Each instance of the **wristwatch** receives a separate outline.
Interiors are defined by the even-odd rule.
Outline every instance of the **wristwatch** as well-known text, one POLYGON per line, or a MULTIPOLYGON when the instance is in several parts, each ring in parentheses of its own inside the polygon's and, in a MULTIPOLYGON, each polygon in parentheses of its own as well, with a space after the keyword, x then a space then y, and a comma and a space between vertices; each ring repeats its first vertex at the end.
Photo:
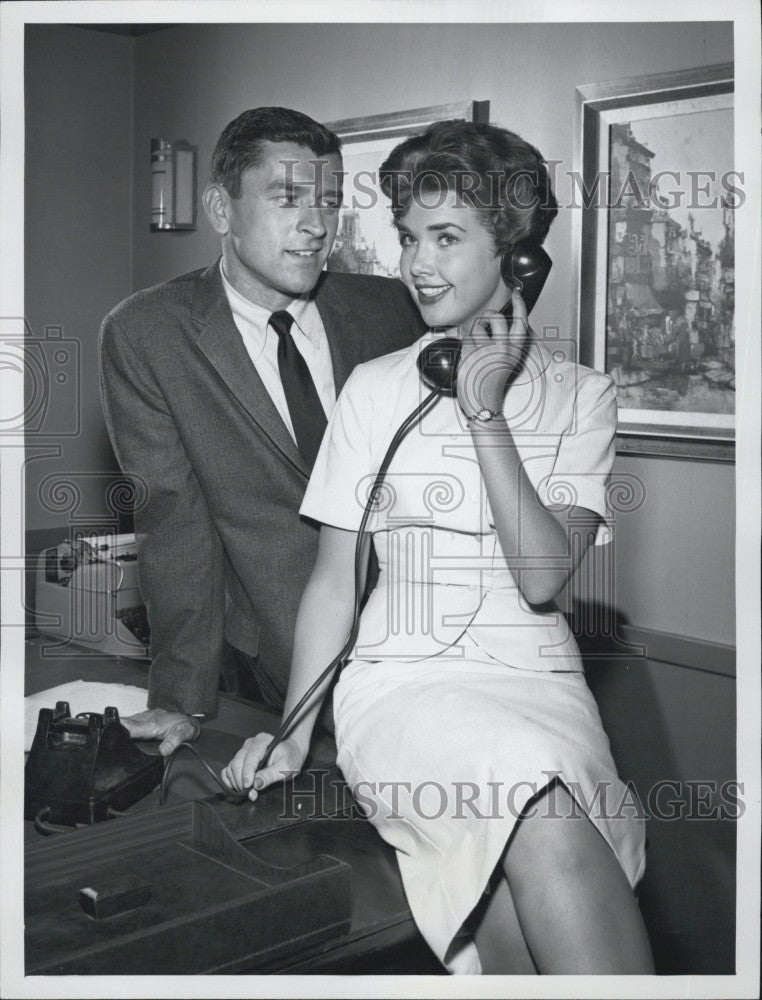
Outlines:
POLYGON ((487 408, 483 408, 473 415, 465 417, 467 422, 476 421, 480 423, 486 423, 498 416, 502 415, 503 411, 501 410, 494 411, 487 408))

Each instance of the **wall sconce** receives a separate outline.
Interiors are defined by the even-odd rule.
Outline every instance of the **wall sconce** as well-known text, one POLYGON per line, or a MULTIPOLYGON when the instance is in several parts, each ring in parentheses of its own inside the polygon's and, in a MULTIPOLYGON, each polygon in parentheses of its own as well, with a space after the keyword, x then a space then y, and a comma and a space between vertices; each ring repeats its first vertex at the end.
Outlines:
POLYGON ((195 230, 197 226, 196 205, 196 172, 197 148, 182 140, 172 142, 158 138, 151 138, 152 194, 151 231, 195 230))

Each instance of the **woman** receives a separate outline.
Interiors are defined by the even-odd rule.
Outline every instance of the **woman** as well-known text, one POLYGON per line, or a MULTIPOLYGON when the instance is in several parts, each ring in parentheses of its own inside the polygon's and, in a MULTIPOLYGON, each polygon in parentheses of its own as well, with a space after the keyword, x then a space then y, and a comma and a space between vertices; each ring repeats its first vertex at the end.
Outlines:
MULTIPOLYGON (((411 911, 434 952, 452 972, 652 972, 649 944, 632 889, 644 870, 643 822, 622 808, 625 790, 618 778, 573 638, 562 616, 547 606, 565 585, 589 544, 607 541, 605 482, 612 460, 616 415, 614 385, 606 375, 572 364, 531 337, 521 296, 501 276, 501 259, 519 241, 542 242, 557 211, 544 163, 537 150, 503 128, 455 121, 438 123, 395 148, 380 172, 402 245, 401 274, 431 331, 415 346, 358 367, 347 382, 325 435, 301 511, 322 523, 318 560, 300 606, 285 716, 337 653, 349 635, 354 597, 353 561, 356 535, 369 485, 397 428, 423 397, 416 361, 422 346, 446 334, 462 337, 456 395, 441 397, 402 441, 369 524, 380 567, 380 578, 363 612, 355 649, 333 692, 339 765, 381 835, 395 847, 411 911), (511 301, 514 319, 510 327, 499 310, 511 301)), ((268 734, 248 740, 222 774, 227 784, 256 798, 259 790, 302 766, 327 680, 260 772, 268 734)))

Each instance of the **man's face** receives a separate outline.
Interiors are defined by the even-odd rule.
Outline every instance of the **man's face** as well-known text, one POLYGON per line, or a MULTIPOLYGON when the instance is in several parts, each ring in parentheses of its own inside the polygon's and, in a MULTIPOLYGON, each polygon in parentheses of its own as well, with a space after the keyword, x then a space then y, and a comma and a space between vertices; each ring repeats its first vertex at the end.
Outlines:
POLYGON ((263 307, 275 310, 282 308, 290 300, 312 290, 328 257, 336 233, 342 194, 342 161, 339 153, 319 157, 308 148, 289 142, 265 142, 262 161, 242 173, 240 198, 234 199, 224 192, 224 222, 216 227, 223 237, 223 261, 227 278, 239 292, 263 307))

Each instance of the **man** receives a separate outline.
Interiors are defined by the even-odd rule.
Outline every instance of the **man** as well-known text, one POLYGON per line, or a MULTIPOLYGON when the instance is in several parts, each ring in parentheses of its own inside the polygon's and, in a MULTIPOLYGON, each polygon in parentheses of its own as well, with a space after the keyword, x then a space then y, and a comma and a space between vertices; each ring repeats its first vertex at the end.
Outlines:
POLYGON ((205 211, 222 244, 221 261, 132 296, 108 314, 101 329, 101 383, 106 422, 121 468, 145 481, 146 499, 135 511, 140 581, 150 620, 152 660, 147 711, 125 722, 134 737, 162 739, 162 754, 201 730, 196 717, 214 711, 221 667, 232 654, 244 665, 244 682, 231 687, 280 709, 287 684, 296 611, 317 550, 317 527, 297 515, 328 412, 351 370, 361 362, 407 345, 421 334, 420 317, 401 282, 376 277, 322 273, 335 236, 342 193, 342 162, 338 137, 305 115, 282 107, 245 111, 223 130, 212 157, 211 180, 203 195, 205 211))

